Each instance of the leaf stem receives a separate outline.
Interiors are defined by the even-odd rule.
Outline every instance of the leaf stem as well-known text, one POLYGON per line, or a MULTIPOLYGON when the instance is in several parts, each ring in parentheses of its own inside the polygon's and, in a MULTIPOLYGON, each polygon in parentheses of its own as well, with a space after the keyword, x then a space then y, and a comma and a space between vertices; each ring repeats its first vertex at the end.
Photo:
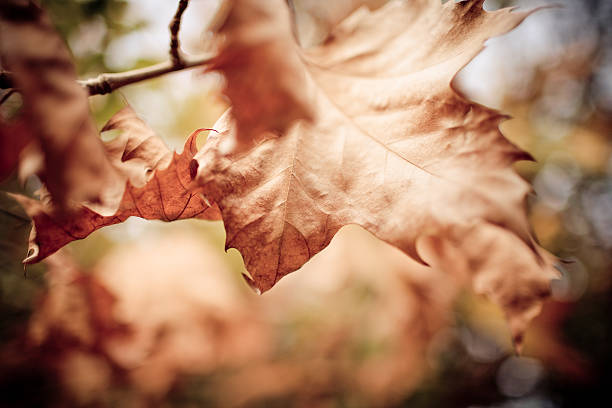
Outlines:
MULTIPOLYGON (((104 95, 124 86, 139 82, 166 74, 196 67, 207 64, 214 56, 211 54, 205 54, 196 57, 186 58, 184 56, 181 65, 176 65, 170 60, 143 68, 117 73, 105 73, 101 74, 96 77, 85 80, 79 80, 78 83, 88 90, 90 96, 97 95, 104 95)), ((9 89, 13 87, 12 73, 3 70, 0 74, 0 89, 9 89)))

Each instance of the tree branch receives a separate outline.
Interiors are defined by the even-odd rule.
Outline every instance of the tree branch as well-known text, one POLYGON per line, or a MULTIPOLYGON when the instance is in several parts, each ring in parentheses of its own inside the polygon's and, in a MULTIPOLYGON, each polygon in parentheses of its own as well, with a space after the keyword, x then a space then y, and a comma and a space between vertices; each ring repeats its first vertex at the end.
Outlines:
POLYGON ((183 65, 183 59, 181 54, 179 38, 178 37, 181 21, 182 15, 187 7, 190 0, 179 0, 178 7, 174 16, 172 20, 169 25, 170 34, 171 38, 170 43, 170 58, 173 65, 178 66, 183 65))
POLYGON ((1 70, 3 71, 0 71, 0 89, 6 89, 13 88, 13 83, 11 75, 8 71, 1 70))
MULTIPOLYGON (((176 65, 169 61, 164 62, 143 68, 117 73, 103 73, 94 78, 78 81, 88 92, 90 96, 107 94, 121 87, 153 78, 169 73, 192 68, 207 64, 214 56, 211 54, 205 54, 200 56, 188 58, 183 58, 182 65, 176 65)), ((0 89, 8 89, 13 88, 12 74, 7 71, 0 71, 0 89)))
POLYGON ((181 65, 176 65, 171 61, 167 61, 147 67, 118 73, 106 73, 98 75, 96 78, 80 81, 78 82, 87 89, 90 95, 101 95, 109 93, 121 87, 163 75, 169 73, 191 68, 203 65, 207 63, 213 58, 213 54, 206 54, 201 56, 189 58, 183 58, 181 65))

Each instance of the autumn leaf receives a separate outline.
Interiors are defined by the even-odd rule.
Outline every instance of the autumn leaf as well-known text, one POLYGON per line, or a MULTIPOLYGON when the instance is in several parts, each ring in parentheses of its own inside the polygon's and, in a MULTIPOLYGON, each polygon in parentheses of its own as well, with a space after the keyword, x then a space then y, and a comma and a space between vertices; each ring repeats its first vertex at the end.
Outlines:
MULTIPOLYGON (((470 230, 500 226, 496 232, 513 236, 512 245, 493 249, 517 255, 506 264, 496 264, 500 275, 511 274, 520 266, 513 261, 530 255, 536 266, 524 274, 511 277, 526 284, 521 293, 509 291, 506 296, 539 302, 550 282, 550 266, 533 241, 524 208, 529 186, 512 169, 513 162, 530 156, 504 138, 497 127, 505 116, 467 100, 451 86, 456 73, 481 51, 485 39, 508 32, 522 21, 529 13, 512 13, 507 9, 485 13, 481 1, 449 2, 425 1, 393 2, 375 12, 360 9, 336 28, 325 44, 298 53, 315 117, 314 122, 297 121, 282 135, 264 131, 256 136, 254 145, 245 152, 228 152, 222 144, 240 130, 241 118, 231 110, 214 126, 225 133, 211 137, 195 158, 199 164, 197 179, 207 197, 219 205, 227 231, 226 246, 239 249, 255 284, 262 292, 268 290, 282 277, 295 270, 328 245, 335 233, 346 224, 357 224, 420 261, 417 243, 425 237, 437 237, 460 247, 471 244, 465 238, 470 230)), ((468 265, 492 254, 469 250, 458 253, 468 265)), ((266 94, 248 103, 265 104, 266 94)), ((287 14, 279 11, 274 18, 285 19, 287 14)), ((283 41, 291 35, 287 32, 279 34, 283 41)), ((505 299, 504 306, 514 301, 505 299)))
POLYGON ((36 200, 20 195, 13 195, 32 219, 34 226, 30 236, 29 251, 24 263, 34 263, 43 259, 71 241, 84 238, 99 228, 123 222, 130 216, 168 221, 190 218, 210 220, 219 219, 218 208, 214 205, 210 206, 202 196, 186 189, 192 180, 191 175, 190 163, 196 151, 196 137, 200 131, 195 131, 187 140, 183 151, 180 155, 169 150, 162 141, 135 113, 130 107, 126 107, 112 117, 102 130, 122 130, 122 134, 104 145, 108 159, 123 180, 103 194, 111 199, 106 206, 80 205, 68 218, 57 211, 49 199, 36 200))
POLYGON ((284 132, 295 119, 309 119, 312 115, 312 108, 308 101, 304 75, 296 45, 292 38, 289 12, 283 1, 233 0, 233 4, 225 21, 216 34, 216 45, 220 51, 206 70, 222 72, 226 79, 226 86, 224 92, 232 102, 234 114, 238 122, 236 136, 239 149, 244 144, 248 145, 253 137, 263 131, 284 132), (255 103, 264 99, 265 103, 255 103))
MULTIPOLYGON (((107 159, 93 121, 90 117, 87 93, 77 81, 77 76, 69 51, 43 10, 31 1, 4 1, 0 10, 0 51, 3 67, 12 71, 13 86, 21 93, 24 103, 22 122, 30 137, 38 139, 44 153, 44 170, 41 175, 49 191, 60 208, 67 208, 72 201, 79 202, 87 201, 104 203, 108 199, 101 194, 118 181, 118 176, 107 159)), ((11 132, 3 142, 12 146, 11 150, 16 150, 25 145, 26 132, 11 132)))

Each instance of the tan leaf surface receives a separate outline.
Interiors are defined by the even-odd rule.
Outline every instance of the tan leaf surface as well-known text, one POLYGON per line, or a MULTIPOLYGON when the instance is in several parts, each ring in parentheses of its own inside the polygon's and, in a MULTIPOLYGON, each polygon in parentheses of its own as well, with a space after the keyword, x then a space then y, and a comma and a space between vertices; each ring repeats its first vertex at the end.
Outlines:
MULTIPOLYGON (((93 121, 90 117, 87 93, 76 81, 77 75, 68 50, 47 16, 33 1, 3 1, 0 11, 0 52, 4 68, 12 71, 14 84, 23 97, 24 103, 23 120, 32 136, 38 139, 44 153, 45 168, 41 176, 54 199, 60 207, 65 207, 72 201, 106 202, 103 194, 109 186, 119 180, 107 158, 93 121)), ((17 134, 11 134, 11 144, 24 145, 17 134)))
POLYGON ((308 100, 308 89, 305 85, 305 75, 291 31, 289 12, 283 0, 232 0, 233 5, 225 21, 216 34, 219 53, 207 69, 220 71, 226 77, 226 86, 224 92, 230 99, 237 122, 236 138, 239 145, 248 144, 253 137, 263 131, 284 132, 295 119, 309 119, 312 115, 312 108, 308 100), (264 98, 266 103, 256 103, 264 98))
POLYGON ((332 2, 324 0, 291 0, 292 8, 295 16, 297 36, 301 46, 308 47, 319 44, 325 40, 334 27, 354 11, 360 7, 365 6, 371 9, 378 8, 387 2, 387 0, 336 0, 332 2))
MULTIPOLYGON (((327 43, 300 53, 315 115, 315 122, 298 121, 284 134, 261 133, 248 153, 227 153, 221 143, 236 131, 231 111, 214 128, 227 130, 221 136, 212 136, 196 157, 199 163, 198 180, 208 198, 219 204, 227 232, 226 246, 239 249, 256 286, 263 291, 270 289, 281 277, 297 269, 326 246, 343 225, 357 224, 418 260, 417 241, 423 236, 435 236, 459 246, 470 245, 463 235, 474 228, 501 227, 498 231, 516 238, 511 246, 494 248, 512 254, 510 263, 524 256, 515 254, 526 250, 538 267, 518 276, 537 300, 550 280, 549 266, 532 241, 524 207, 528 186, 511 168, 514 161, 530 157, 504 138, 497 127, 505 116, 466 100, 450 86, 455 74, 480 51, 486 39, 506 32, 521 22, 528 13, 512 13, 507 9, 489 13, 482 10, 482 1, 450 2, 422 1, 392 2, 376 12, 358 11, 338 26, 327 43)), ((468 266, 491 254, 471 251, 459 251, 468 266)), ((500 274, 513 274, 519 264, 498 265, 500 274)), ((513 293, 525 299, 525 293, 513 293)))
POLYGON ((32 219, 34 226, 31 233, 28 256, 24 262, 36 263, 73 240, 84 238, 99 228, 125 221, 130 216, 167 221, 190 218, 196 218, 209 220, 221 218, 216 205, 210 206, 202 196, 187 189, 187 185, 192 181, 190 163, 196 151, 196 138, 199 132, 195 131, 187 140, 183 151, 180 155, 169 150, 162 141, 134 112, 130 107, 126 107, 112 117, 103 130, 117 129, 123 131, 121 135, 104 145, 107 157, 123 180, 103 194, 110 198, 108 206, 91 206, 80 205, 68 218, 57 212, 49 200, 45 199, 41 201, 18 195, 15 196, 32 219))

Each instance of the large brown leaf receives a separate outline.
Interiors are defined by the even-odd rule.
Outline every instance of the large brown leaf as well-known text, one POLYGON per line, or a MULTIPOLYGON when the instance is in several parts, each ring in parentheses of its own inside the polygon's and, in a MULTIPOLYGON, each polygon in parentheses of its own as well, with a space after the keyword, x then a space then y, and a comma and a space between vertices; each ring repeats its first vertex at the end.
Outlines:
MULTIPOLYGON (((360 10, 339 25, 325 44, 300 53, 315 118, 314 122, 298 121, 285 134, 259 133, 248 152, 227 152, 222 143, 236 131, 231 111, 214 126, 226 133, 211 138, 195 158, 199 161, 198 180, 206 196, 220 206, 227 233, 226 246, 239 249, 257 288, 268 291, 282 276, 294 271, 325 247, 342 226, 356 223, 418 260, 417 242, 423 237, 436 237, 458 247, 469 246, 468 231, 499 225, 499 232, 516 238, 510 247, 495 246, 494 250, 528 254, 537 266, 515 277, 527 286, 510 294, 539 301, 550 284, 550 265, 533 242, 524 209, 528 186, 511 168, 514 161, 530 157, 504 138, 497 127, 505 116, 465 99, 450 86, 457 72, 479 52, 487 38, 507 32, 521 22, 528 13, 512 13, 506 9, 489 13, 482 10, 482 1, 450 2, 424 1, 394 2, 375 12, 360 10)), ((492 254, 473 250, 458 253, 469 266, 492 254)), ((511 257, 509 265, 496 264, 500 274, 511 274, 518 266, 512 262, 523 254, 511 257)), ((259 100, 250 100, 251 104, 266 103, 264 94, 259 100)), ((474 248, 484 248, 480 240, 474 248)))
POLYGON ((64 216, 56 210, 50 200, 44 198, 41 201, 18 195, 13 196, 19 201, 33 221, 34 226, 31 233, 28 256, 23 262, 30 263, 38 262, 73 240, 84 238, 99 228, 125 221, 130 216, 168 221, 190 218, 211 220, 221 218, 216 205, 210 206, 202 196, 188 190, 187 185, 192 182, 190 163, 196 151, 196 137, 200 131, 195 131, 187 140, 183 151, 180 155, 169 150, 162 141, 143 121, 139 119, 130 107, 126 107, 112 117, 103 130, 117 129, 123 131, 121 135, 104 145, 108 158, 122 178, 120 184, 103 193, 110 198, 108 206, 91 206, 81 205, 69 216, 64 216))
MULTIPOLYGON (((6 0, 0 9, 0 51, 4 68, 12 70, 14 84, 24 99, 23 123, 27 124, 28 132, 39 140, 44 153, 45 168, 42 176, 54 200, 63 208, 73 201, 104 202, 107 198, 100 194, 119 179, 106 157, 93 121, 90 117, 86 91, 77 83, 77 75, 68 50, 47 16, 33 1, 6 0)), ((24 133, 3 135, 5 143, 17 146, 24 146, 24 133)))

